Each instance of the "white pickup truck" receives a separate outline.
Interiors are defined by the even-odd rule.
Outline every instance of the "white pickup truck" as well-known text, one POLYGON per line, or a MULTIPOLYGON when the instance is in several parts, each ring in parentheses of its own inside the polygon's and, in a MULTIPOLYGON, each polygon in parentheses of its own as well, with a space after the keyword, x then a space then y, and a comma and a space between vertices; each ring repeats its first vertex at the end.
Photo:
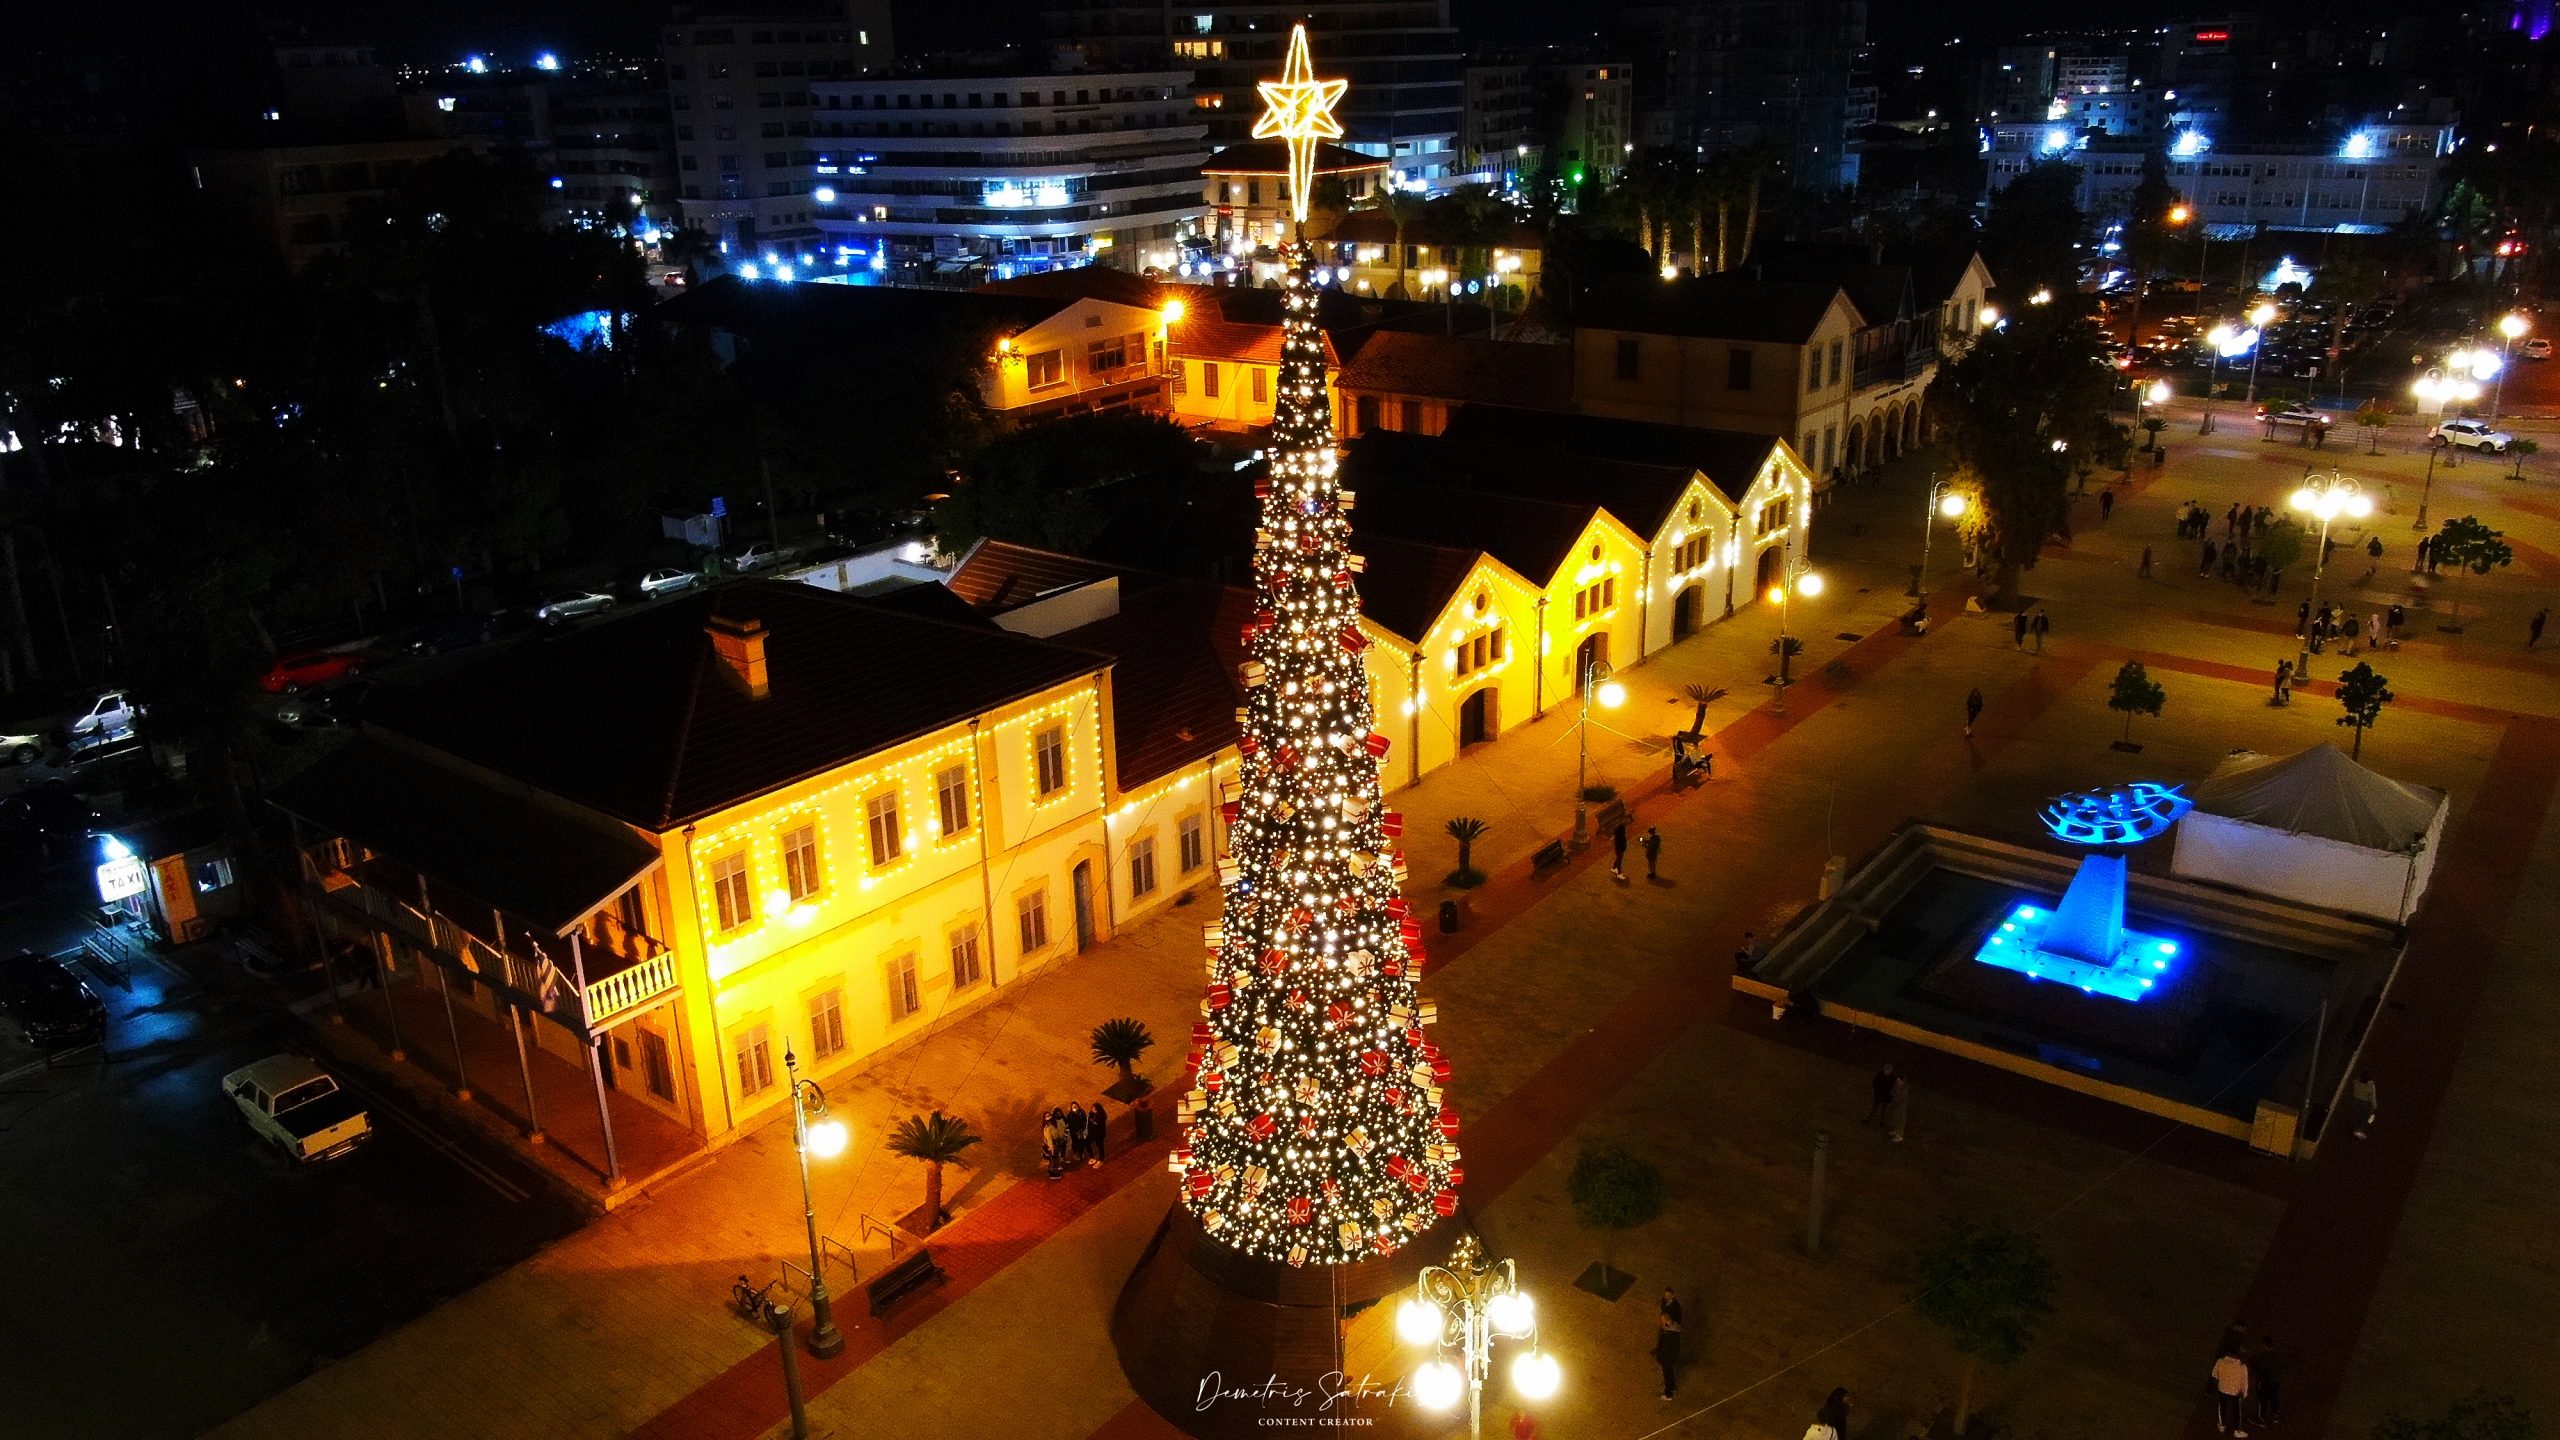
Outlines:
POLYGON ((227 1074, 221 1083, 253 1131, 280 1146, 290 1158, 306 1163, 334 1158, 351 1152, 371 1138, 369 1118, 362 1104, 324 1071, 305 1058, 279 1054, 227 1074))

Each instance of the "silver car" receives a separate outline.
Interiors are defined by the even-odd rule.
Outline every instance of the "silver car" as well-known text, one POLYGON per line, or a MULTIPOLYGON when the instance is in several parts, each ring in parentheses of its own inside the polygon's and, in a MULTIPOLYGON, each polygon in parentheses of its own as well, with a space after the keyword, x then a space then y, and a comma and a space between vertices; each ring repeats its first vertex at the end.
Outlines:
POLYGON ((572 619, 606 612, 614 608, 617 602, 611 595, 592 591, 573 591, 554 596, 535 609, 535 618, 544 624, 557 625, 572 619))
POLYGON ((635 587, 642 598, 653 598, 690 591, 704 583, 704 577, 696 571, 673 568, 651 570, 639 578, 635 587))

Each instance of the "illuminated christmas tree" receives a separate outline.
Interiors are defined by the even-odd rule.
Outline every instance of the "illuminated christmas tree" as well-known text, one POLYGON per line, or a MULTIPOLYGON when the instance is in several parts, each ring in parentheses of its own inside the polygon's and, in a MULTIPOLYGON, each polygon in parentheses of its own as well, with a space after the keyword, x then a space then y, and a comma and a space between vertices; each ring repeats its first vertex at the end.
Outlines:
MULTIPOLYGON (((1223 919, 1208 929, 1209 980, 1194 1038, 1195 1081, 1180 1106, 1186 1141, 1170 1158, 1187 1206, 1217 1242, 1265 1260, 1340 1266, 1390 1254, 1457 1208, 1457 1118, 1442 1099, 1448 1065, 1426 1036, 1433 1008, 1417 994, 1424 959, 1419 924, 1401 895, 1400 817, 1384 809, 1378 768, 1390 741, 1375 728, 1348 517, 1355 497, 1340 487, 1310 250, 1302 235, 1288 243, 1282 363, 1255 553, 1256 613, 1247 627, 1239 782, 1224 811, 1230 851, 1220 861, 1223 919)), ((1283 79, 1260 86, 1270 107, 1254 133, 1288 142, 1293 206, 1303 224, 1315 142, 1342 134, 1330 112, 1345 83, 1313 79, 1303 27, 1297 30, 1283 79)))

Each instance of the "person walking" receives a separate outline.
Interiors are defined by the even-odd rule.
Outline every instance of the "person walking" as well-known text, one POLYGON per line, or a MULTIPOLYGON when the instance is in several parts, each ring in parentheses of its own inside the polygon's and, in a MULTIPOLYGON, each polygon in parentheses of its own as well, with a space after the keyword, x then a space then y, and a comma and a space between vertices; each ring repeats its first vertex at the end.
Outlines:
POLYGON ((2251 1410, 2256 1424, 2275 1425, 2281 1422, 2281 1391, 2286 1359, 2276 1338, 2271 1334, 2261 1338, 2249 1353, 2251 1410))
POLYGON ((1648 881, 1658 879, 1658 860, 1663 841, 1657 827, 1650 826, 1638 842, 1644 856, 1648 881))
POLYGON ((2529 620, 2529 633, 2527 645, 2528 650, 2537 648, 2547 622, 2549 611, 2547 607, 2537 611, 2529 620))
POLYGON ((2242 1438, 2248 1435, 2244 1408, 2249 1392, 2250 1367, 2241 1356, 2236 1342, 2226 1341, 2210 1371, 2215 1394, 2218 1432, 2242 1438))
POLYGON ((2049 614, 2040 606, 2035 612, 2032 623, 2036 653, 2043 653, 2046 638, 2050 630, 2049 614))
POLYGON ((2013 618, 2013 648, 2023 650, 2030 622, 2026 612, 2022 608, 2013 618))
POLYGON ((2368 1138, 2370 1129, 2378 1118, 2378 1091, 2370 1071, 2359 1074, 2351 1088, 2351 1098, 2354 1117, 2353 1135, 2359 1139, 2368 1138))
POLYGON ((2115 493, 2111 490, 2102 490, 2099 503, 2102 525, 2110 518, 2115 504, 2115 493))
POLYGON ((1666 1285, 1662 1293, 1657 1322, 1657 1335, 1653 1353, 1662 1375, 1661 1400, 1672 1400, 1676 1388, 1680 1358, 1683 1310, 1674 1290, 1666 1285))
POLYGON ((1910 1102, 1910 1086, 1906 1076, 1896 1072, 1891 1078, 1885 1118, 1886 1137, 1889 1142, 1899 1144, 1905 1139, 1910 1102))
POLYGON ((1968 737, 1972 736, 1974 727, 1984 708, 1984 697, 1978 686, 1969 691, 1965 704, 1965 715, 1964 734, 1968 737))
POLYGON ((2153 570, 2153 548, 2146 543, 2141 552, 2138 571, 2138 578, 2148 580, 2152 578, 2153 570))
POLYGON ((1088 1155, 1087 1162, 1088 1168, 1097 1168, 1107 1160, 1107 1118, 1102 1102, 1098 1098, 1091 1106, 1087 1116, 1086 1137, 1088 1155))
POLYGON ((1613 853, 1612 864, 1612 876, 1620 882, 1625 882, 1624 863, 1629 844, 1628 825, 1622 820, 1613 827, 1611 841, 1613 853))
POLYGON ((2273 685, 2273 705, 2280 707, 2289 705, 2289 689, 2294 677, 2294 660, 2287 658, 2280 661, 2275 673, 2273 685))

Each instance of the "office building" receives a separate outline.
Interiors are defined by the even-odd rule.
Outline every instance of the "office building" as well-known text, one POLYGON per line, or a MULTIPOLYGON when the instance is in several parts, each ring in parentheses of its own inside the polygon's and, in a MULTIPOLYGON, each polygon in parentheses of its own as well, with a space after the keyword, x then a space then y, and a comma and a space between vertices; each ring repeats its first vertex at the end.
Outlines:
POLYGON ((1306 22, 1318 74, 1349 81, 1348 94, 1335 113, 1345 127, 1344 147, 1389 162, 1391 180, 1400 187, 1445 188, 1464 167, 1458 146, 1464 100, 1461 47, 1445 0, 1301 0, 1293 5, 1198 0, 1175 11, 1160 0, 1043 0, 1043 21, 1052 38, 1077 47, 1093 65, 1129 68, 1177 65, 1194 71, 1194 104, 1203 114, 1213 148, 1244 143, 1263 108, 1256 85, 1281 73, 1292 24, 1306 22))
POLYGON ((1100 261, 1131 269, 1176 269, 1184 236, 1198 234, 1209 211, 1200 175, 1210 149, 1183 70, 1063 73, 944 73, 815 83, 811 88, 812 161, 803 198, 828 251, 889 257, 874 269, 926 265, 961 282, 1100 261))
POLYGON ((846 0, 840 4, 798 12, 680 13, 662 31, 682 221, 711 235, 731 256, 750 257, 776 245, 796 248, 817 239, 814 211, 813 83, 856 78, 885 68, 892 54, 888 0, 846 0))

